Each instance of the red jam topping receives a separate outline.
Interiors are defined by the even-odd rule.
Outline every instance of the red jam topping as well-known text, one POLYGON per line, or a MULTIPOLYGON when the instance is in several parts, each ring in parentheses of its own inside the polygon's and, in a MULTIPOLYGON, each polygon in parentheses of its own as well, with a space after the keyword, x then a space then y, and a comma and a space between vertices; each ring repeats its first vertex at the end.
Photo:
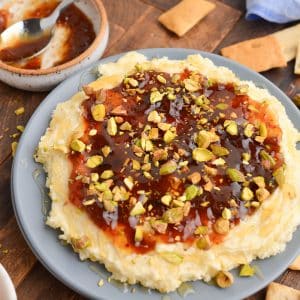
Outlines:
POLYGON ((82 210, 120 247, 138 253, 143 253, 153 250, 157 242, 169 243, 184 242, 188 248, 193 242, 201 249, 207 249, 214 243, 220 243, 229 230, 248 214, 252 214, 278 185, 278 178, 283 169, 283 159, 280 152, 281 131, 266 103, 259 103, 250 99, 246 94, 247 86, 238 86, 209 81, 200 74, 188 72, 173 75, 152 71, 141 71, 125 79, 123 83, 113 89, 94 92, 86 89, 89 98, 83 102, 82 106, 85 129, 84 135, 79 139, 71 142, 72 150, 69 157, 73 167, 69 187, 69 198, 72 203, 82 210))

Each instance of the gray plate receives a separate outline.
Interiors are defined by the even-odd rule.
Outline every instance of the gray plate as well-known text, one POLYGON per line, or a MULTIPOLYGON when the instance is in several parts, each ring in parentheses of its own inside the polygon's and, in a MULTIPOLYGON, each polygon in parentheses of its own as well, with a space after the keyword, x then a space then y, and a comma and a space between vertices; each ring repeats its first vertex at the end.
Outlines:
MULTIPOLYGON (((42 212, 46 195, 44 188, 45 176, 44 172, 40 171, 41 176, 32 176, 37 174, 36 169, 41 170, 41 166, 33 161, 33 154, 40 138, 48 126, 51 115, 57 104, 67 100, 76 92, 83 82, 86 83, 95 80, 95 75, 87 70, 83 70, 62 83, 50 93, 37 109, 28 123, 20 141, 13 165, 12 180, 12 190, 14 210, 21 230, 28 244, 41 263, 58 279, 77 292, 89 298, 98 299, 128 299, 132 300, 161 299, 162 295, 155 291, 148 291, 137 284, 135 293, 123 291, 123 287, 119 285, 105 282, 103 287, 98 287, 97 283, 101 277, 106 279, 108 274, 102 265, 92 263, 88 261, 81 262, 69 246, 62 246, 57 237, 59 233, 45 225, 45 216, 42 212)), ((204 283, 200 281, 192 283, 195 293, 188 295, 185 299, 215 299, 230 300, 243 298, 261 289, 281 274, 296 256, 300 245, 300 230, 298 229, 294 234, 292 241, 288 243, 285 251, 277 256, 268 259, 255 261, 263 276, 255 276, 251 278, 241 278, 237 277, 233 286, 225 290, 204 283)), ((189 49, 148 49, 138 51, 150 58, 166 56, 172 59, 184 59, 187 55, 198 53, 212 60, 216 65, 225 66, 233 70, 241 79, 254 81, 258 86, 266 88, 283 103, 290 118, 295 126, 300 130, 300 114, 294 105, 284 93, 264 77, 236 63, 217 55, 189 49)), ((114 61, 119 58, 122 54, 103 59, 99 62, 104 63, 114 61)), ((171 299, 182 299, 177 293, 170 293, 171 299)), ((237 276, 237 270, 232 271, 237 276)))

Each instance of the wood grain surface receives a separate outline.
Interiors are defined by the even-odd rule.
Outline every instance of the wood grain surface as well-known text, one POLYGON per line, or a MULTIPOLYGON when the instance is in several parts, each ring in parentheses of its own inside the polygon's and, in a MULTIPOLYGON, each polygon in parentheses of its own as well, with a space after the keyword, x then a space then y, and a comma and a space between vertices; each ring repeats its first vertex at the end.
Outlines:
MULTIPOLYGON (((248 22, 244 20, 245 4, 243 0, 210 0, 216 4, 216 9, 182 38, 177 37, 163 28, 157 21, 158 16, 164 11, 176 4, 179 0, 103 0, 108 15, 110 26, 110 40, 104 56, 110 55, 125 51, 142 48, 165 47, 174 47, 193 48, 218 53, 220 48, 245 39, 261 36, 278 30, 286 26, 273 24, 263 21, 248 22)), ((8 270, 17 289, 17 293, 20 300, 35 299, 84 299, 66 287, 52 276, 36 259, 26 244, 17 225, 12 208, 10 192, 10 179, 12 159, 11 150, 11 142, 18 139, 10 136, 17 132, 16 125, 25 125, 33 112, 47 94, 26 92, 12 88, 0 82, 0 261, 8 270), (21 106, 25 107, 25 113, 19 116, 14 115, 14 110, 21 106)), ((272 81, 290 96, 300 91, 300 79, 293 74, 293 61, 285 68, 272 70, 262 74, 272 81)), ((277 281, 300 290, 300 272, 292 271, 285 271, 277 281)), ((248 298, 248 300, 262 300, 265 296, 265 289, 248 298)))

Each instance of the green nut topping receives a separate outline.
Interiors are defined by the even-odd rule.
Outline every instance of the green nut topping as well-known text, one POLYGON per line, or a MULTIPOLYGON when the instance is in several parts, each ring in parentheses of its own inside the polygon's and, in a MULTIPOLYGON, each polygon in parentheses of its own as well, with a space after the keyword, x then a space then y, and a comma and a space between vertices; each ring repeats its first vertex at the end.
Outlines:
POLYGON ((224 125, 226 129, 226 132, 230 134, 231 135, 236 135, 238 134, 238 130, 237 123, 234 121, 230 120, 229 122, 226 122, 226 120, 224 125))
POLYGON ((123 81, 125 81, 126 84, 127 82, 130 86, 134 87, 138 87, 138 81, 136 79, 132 78, 127 78, 123 81))
POLYGON ((245 177, 243 173, 236 169, 232 168, 228 168, 226 171, 226 175, 232 180, 230 181, 237 182, 243 182, 245 181, 245 177))
POLYGON ((266 125, 265 123, 261 123, 259 127, 259 130, 260 136, 266 138, 268 134, 266 125))
POLYGON ((107 156, 111 153, 111 149, 110 146, 106 146, 108 145, 105 146, 104 145, 101 149, 104 156, 105 157, 109 157, 107 156))
POLYGON ((226 103, 219 103, 214 107, 221 110, 225 110, 230 106, 226 103))
POLYGON ((93 106, 92 105, 91 111, 93 118, 96 121, 103 121, 105 117, 106 112, 105 105, 103 104, 97 104, 93 106))
POLYGON ((76 139, 72 141, 70 145, 70 146, 73 151, 80 152, 80 153, 84 151, 86 147, 86 146, 83 142, 78 139, 76 139))
POLYGON ((150 103, 153 104, 162 100, 164 95, 164 93, 160 93, 159 91, 153 91, 152 93, 151 91, 150 98, 150 103))
POLYGON ((186 188, 184 193, 186 197, 186 201, 187 199, 188 201, 193 199, 197 196, 199 189, 196 185, 191 185, 186 188))
POLYGON ((184 79, 184 81, 183 81, 185 89, 190 92, 195 92, 199 90, 200 88, 200 87, 197 81, 195 81, 191 79, 187 78, 188 79, 184 79))
POLYGON ((160 252, 159 255, 168 262, 172 264, 178 265, 178 264, 182 263, 183 259, 183 256, 180 255, 176 253, 172 252, 160 252))
POLYGON ((171 160, 165 163, 166 164, 161 165, 159 172, 160 175, 167 175, 172 173, 176 171, 177 167, 177 163, 173 160, 171 160))
POLYGON ((92 156, 87 159, 86 166, 89 168, 95 168, 102 164, 103 160, 103 157, 99 155, 96 155, 92 156))
POLYGON ((141 226, 136 226, 135 231, 135 238, 134 236, 135 242, 141 242, 143 239, 143 227, 141 226))
POLYGON ((159 82, 163 84, 166 84, 167 82, 167 80, 161 75, 157 75, 157 77, 156 77, 159 82))
POLYGON ((176 137, 177 136, 176 133, 172 132, 171 130, 167 130, 165 133, 163 138, 165 143, 167 143, 167 144, 172 142, 176 137))
POLYGON ((176 99, 176 95, 170 92, 167 94, 167 96, 168 100, 172 100, 171 101, 176 99))
POLYGON ((229 150, 226 148, 219 145, 212 144, 211 146, 210 144, 210 147, 214 155, 215 154, 217 156, 225 156, 229 154, 229 150))
POLYGON ((214 157, 213 153, 205 148, 195 148, 192 153, 192 156, 195 161, 200 162, 204 162, 212 160, 214 157))
POLYGON ((199 226, 195 229, 194 234, 199 235, 204 235, 208 233, 208 228, 209 227, 205 226, 201 225, 203 226, 199 226))
POLYGON ((270 193, 267 189, 263 188, 260 188, 256 190, 256 196, 259 201, 262 202, 268 198, 270 194, 270 193))
POLYGON ((150 112, 147 119, 149 122, 158 123, 162 122, 161 121, 161 118, 159 114, 156 110, 154 110, 150 112))
POLYGON ((255 273, 255 269, 248 264, 246 264, 241 267, 239 275, 242 277, 250 277, 254 275, 255 273))
POLYGON ((196 137, 195 141, 197 144, 199 148, 208 148, 211 142, 211 136, 210 132, 203 130, 201 130, 196 137))
POLYGON ((114 176, 114 172, 111 170, 106 170, 104 171, 103 171, 100 177, 102 178, 100 179, 109 179, 114 176))
POLYGON ((231 219, 232 213, 231 215, 231 210, 227 208, 224 208, 222 212, 222 218, 227 220, 231 219))
POLYGON ((127 121, 125 122, 122 124, 121 123, 120 129, 124 131, 131 131, 132 129, 132 125, 128 122, 127 121))
POLYGON ((107 131, 110 136, 115 136, 117 133, 117 125, 114 117, 111 117, 107 122, 107 131))
POLYGON ((167 223, 171 224, 175 224, 180 222, 182 221, 184 216, 184 212, 183 207, 174 207, 176 208, 171 208, 166 211, 163 215, 162 219, 167 223))
POLYGON ((282 166, 280 167, 273 172, 273 175, 276 181, 280 188, 281 187, 282 187, 285 181, 284 170, 284 166, 282 166))
POLYGON ((265 181, 264 177, 260 176, 257 176, 253 178, 254 183, 259 187, 262 188, 266 187, 265 186, 265 181))
POLYGON ((245 201, 249 201, 253 199, 254 195, 252 191, 249 187, 244 187, 242 190, 241 195, 241 199, 245 201))
POLYGON ((262 160, 265 160, 270 162, 271 166, 274 166, 276 162, 275 161, 273 157, 268 153, 264 150, 261 150, 260 152, 260 156, 262 160))
POLYGON ((249 138, 251 138, 251 136, 252 136, 254 132, 254 128, 253 124, 248 123, 245 128, 244 131, 244 135, 249 138))
POLYGON ((145 208, 144 208, 142 203, 141 202, 137 202, 130 212, 130 216, 135 216, 143 214, 146 212, 145 208))
POLYGON ((211 246, 211 244, 210 240, 208 236, 203 236, 199 238, 196 243, 197 248, 201 250, 208 250, 211 246))
POLYGON ((167 195, 162 196, 161 201, 164 205, 169 206, 171 201, 172 201, 172 196, 167 194, 167 195))

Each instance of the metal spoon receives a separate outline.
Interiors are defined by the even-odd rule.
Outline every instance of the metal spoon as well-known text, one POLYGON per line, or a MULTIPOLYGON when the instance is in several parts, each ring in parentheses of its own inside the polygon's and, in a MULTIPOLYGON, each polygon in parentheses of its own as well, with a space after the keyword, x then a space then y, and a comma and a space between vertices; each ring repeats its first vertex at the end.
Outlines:
POLYGON ((15 61, 21 59, 38 55, 46 48, 49 43, 53 33, 53 29, 62 10, 75 1, 73 0, 63 0, 52 13, 51 15, 45 18, 34 18, 18 22, 7 28, 0 36, 0 59, 4 61, 15 61))

